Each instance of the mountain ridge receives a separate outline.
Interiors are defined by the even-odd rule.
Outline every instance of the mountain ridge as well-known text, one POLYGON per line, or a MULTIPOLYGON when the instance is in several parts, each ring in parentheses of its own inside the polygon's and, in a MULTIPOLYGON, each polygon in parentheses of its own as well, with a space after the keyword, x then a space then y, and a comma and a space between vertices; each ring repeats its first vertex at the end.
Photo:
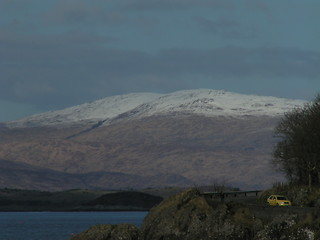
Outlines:
POLYGON ((82 125, 109 124, 117 120, 129 120, 135 118, 140 118, 157 115, 184 114, 197 114, 207 116, 220 116, 241 117, 249 115, 256 116, 267 115, 278 116, 293 108, 302 106, 307 102, 303 100, 295 100, 266 96, 248 95, 229 92, 222 90, 197 89, 193 90, 183 90, 167 94, 147 93, 135 93, 113 96, 75 106, 61 110, 53 111, 30 116, 22 119, 5 123, 6 126, 11 128, 20 127, 54 126, 75 124, 82 125))

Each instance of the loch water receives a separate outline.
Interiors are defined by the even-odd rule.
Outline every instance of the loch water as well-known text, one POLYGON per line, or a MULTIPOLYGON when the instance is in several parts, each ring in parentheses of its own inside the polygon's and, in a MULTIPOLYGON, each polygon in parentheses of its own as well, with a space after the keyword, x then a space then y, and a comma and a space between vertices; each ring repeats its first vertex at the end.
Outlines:
POLYGON ((127 223, 135 225, 139 227, 147 213, 148 212, 128 212, 124 211, 122 212, 0 212, 0 240, 65 240, 76 234, 89 228, 90 226, 98 224, 110 224, 127 223))

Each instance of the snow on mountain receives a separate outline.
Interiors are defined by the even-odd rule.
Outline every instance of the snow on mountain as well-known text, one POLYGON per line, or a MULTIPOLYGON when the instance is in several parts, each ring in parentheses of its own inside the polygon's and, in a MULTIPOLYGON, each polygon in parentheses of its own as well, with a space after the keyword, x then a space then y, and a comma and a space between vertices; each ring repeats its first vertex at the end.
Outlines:
POLYGON ((295 100, 265 96, 247 95, 234 93, 221 90, 213 90, 201 89, 199 90, 190 90, 180 91, 169 94, 162 95, 156 99, 140 105, 136 108, 132 110, 135 114, 143 117, 152 115, 174 113, 179 112, 199 114, 210 116, 245 116, 249 115, 256 116, 266 115, 271 116, 281 115, 285 112, 297 107, 301 107, 307 102, 302 100, 295 100))
POLYGON ((131 94, 114 96, 86 103, 72 107, 68 108, 62 110, 52 111, 23 118, 19 120, 8 122, 6 126, 13 127, 24 127, 47 126, 61 125, 79 123, 89 124, 91 123, 93 124, 99 121, 113 118, 123 113, 131 110, 143 103, 157 98, 162 94, 148 93, 133 93, 131 94))
POLYGON ((199 114, 209 116, 227 116, 238 117, 250 115, 251 116, 260 116, 264 115, 273 116, 281 115, 285 112, 297 107, 301 107, 307 102, 302 100, 295 100, 265 96, 247 95, 234 93, 221 90, 197 89, 195 90, 187 90, 179 91, 168 94, 144 93, 135 93, 109 97, 95 101, 57 111, 53 111, 28 117, 7 123, 7 126, 12 127, 48 126, 59 125, 89 123, 93 124, 102 121, 110 122, 113 119, 123 119, 140 118, 155 115, 187 113, 199 114))

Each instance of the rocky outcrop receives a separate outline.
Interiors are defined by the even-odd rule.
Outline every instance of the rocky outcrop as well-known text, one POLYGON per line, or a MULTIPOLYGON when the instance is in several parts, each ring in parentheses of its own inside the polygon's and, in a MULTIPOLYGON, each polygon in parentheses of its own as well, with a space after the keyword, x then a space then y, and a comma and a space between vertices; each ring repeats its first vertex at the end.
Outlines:
POLYGON ((252 214, 249 209, 239 204, 210 203, 196 190, 190 190, 178 195, 176 195, 164 201, 159 205, 151 210, 145 219, 141 227, 140 240, 172 240, 217 239, 221 240, 226 239, 249 239, 252 234, 251 230, 254 223, 252 214))
POLYGON ((276 239, 287 240, 314 240, 320 238, 315 238, 314 227, 311 231, 311 225, 304 223, 305 224, 298 223, 297 215, 292 214, 290 215, 280 215, 274 218, 270 223, 263 227, 263 229, 258 232, 253 240, 272 240, 276 239))
POLYGON ((145 218, 139 230, 134 227, 130 228, 127 224, 125 229, 120 225, 106 225, 101 231, 102 225, 99 230, 92 229, 80 234, 79 236, 87 236, 87 238, 78 238, 78 234, 74 239, 79 240, 129 239, 136 240, 272 240, 276 239, 291 240, 310 240, 319 239, 320 227, 319 228, 320 219, 319 215, 315 214, 307 216, 289 212, 285 214, 280 213, 265 217, 268 207, 262 206, 250 207, 240 203, 234 202, 221 202, 218 200, 207 198, 195 189, 191 189, 166 199, 152 209, 145 218), (117 239, 115 234, 122 227, 123 235, 117 239), (93 232, 97 238, 89 238, 93 232), (258 214, 258 211, 264 211, 264 214, 258 214), (97 233, 101 232, 101 236, 97 233), (113 236, 110 232, 114 232, 113 236), (109 237, 114 236, 114 238, 109 237))
POLYGON ((137 240, 139 232, 138 228, 132 225, 128 224, 119 224, 115 225, 107 224, 102 224, 100 225, 96 225, 83 232, 80 233, 70 238, 70 239, 75 240, 137 240))

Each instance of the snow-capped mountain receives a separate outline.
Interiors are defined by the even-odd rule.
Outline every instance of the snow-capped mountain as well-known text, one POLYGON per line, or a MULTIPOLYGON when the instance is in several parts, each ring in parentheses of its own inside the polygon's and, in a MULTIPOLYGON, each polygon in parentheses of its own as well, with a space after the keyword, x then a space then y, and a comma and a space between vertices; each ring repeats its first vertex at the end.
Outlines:
POLYGON ((3 177, 0 186, 19 188, 24 187, 40 189, 60 189, 64 187, 79 188, 107 188, 176 186, 209 184, 222 181, 237 187, 255 189, 261 189, 269 186, 274 181, 284 181, 283 176, 270 165, 273 147, 277 140, 274 136, 274 129, 285 112, 304 105, 306 101, 260 96, 239 94, 225 91, 200 89, 174 92, 169 94, 138 93, 109 97, 58 111, 54 111, 32 116, 17 121, 5 123, 9 128, 0 127, 0 175, 3 177), (42 126, 55 126, 51 128, 42 128, 42 126), (67 181, 68 185, 60 184, 67 181))
POLYGON ((57 111, 53 111, 24 118, 20 120, 9 122, 6 126, 13 127, 48 126, 74 124, 93 124, 99 122, 106 124, 114 119, 126 119, 141 118, 155 115, 178 114, 195 114, 209 116, 230 116, 235 117, 248 116, 263 116, 261 115, 274 116, 281 115, 285 112, 297 107, 303 106, 306 102, 302 100, 296 100, 264 96, 238 94, 221 90, 199 89, 194 90, 187 90, 179 91, 168 94, 144 93, 136 93, 114 96, 57 111))

